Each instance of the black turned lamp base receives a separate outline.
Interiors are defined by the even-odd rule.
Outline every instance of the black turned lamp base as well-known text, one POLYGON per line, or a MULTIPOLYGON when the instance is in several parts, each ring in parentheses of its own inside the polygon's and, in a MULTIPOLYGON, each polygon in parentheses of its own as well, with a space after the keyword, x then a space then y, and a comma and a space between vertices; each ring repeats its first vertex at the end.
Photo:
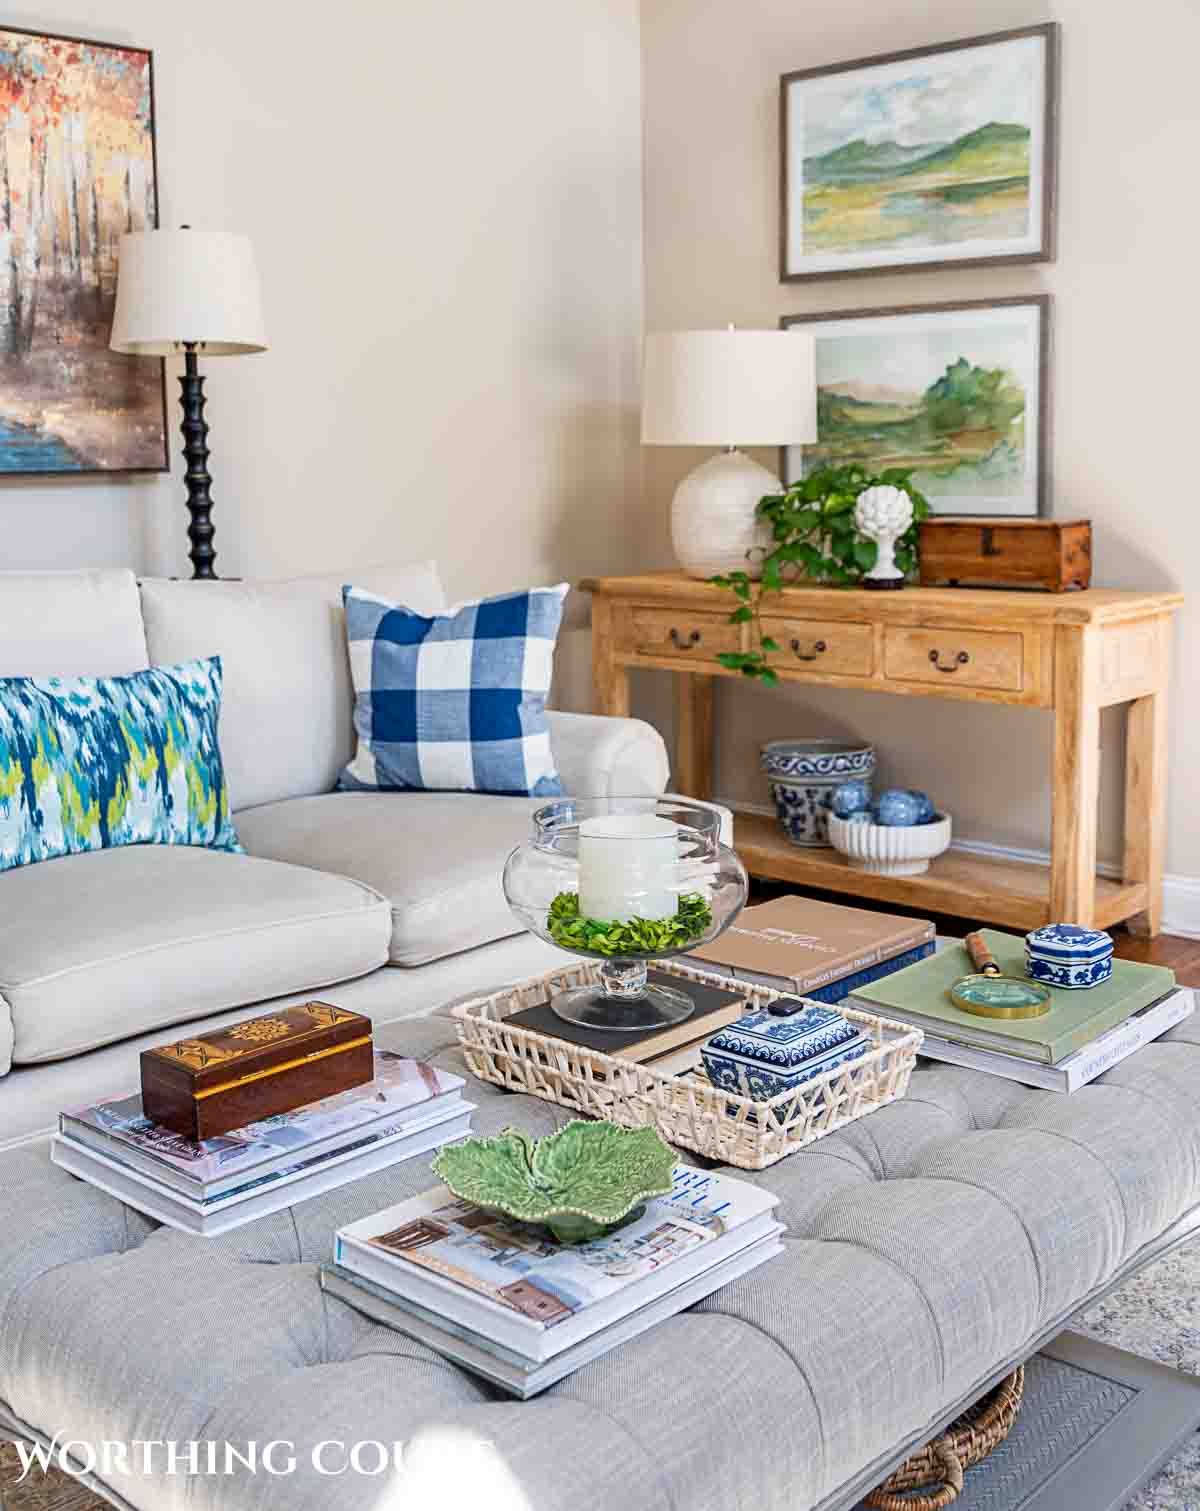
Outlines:
POLYGON ((880 579, 865 577, 862 580, 862 586, 867 589, 876 591, 899 590, 903 588, 905 584, 904 577, 880 579))
POLYGON ((214 569, 216 554, 212 542, 215 531, 211 521, 211 477, 206 466, 210 454, 207 444, 208 426, 204 418, 204 379, 198 370, 197 343, 188 341, 185 346, 185 371, 180 377, 180 399, 183 416, 181 428, 184 439, 183 453, 187 463, 185 478, 187 493, 186 503, 192 517, 187 531, 191 546, 189 557, 193 565, 192 580, 215 580, 217 576, 214 569))

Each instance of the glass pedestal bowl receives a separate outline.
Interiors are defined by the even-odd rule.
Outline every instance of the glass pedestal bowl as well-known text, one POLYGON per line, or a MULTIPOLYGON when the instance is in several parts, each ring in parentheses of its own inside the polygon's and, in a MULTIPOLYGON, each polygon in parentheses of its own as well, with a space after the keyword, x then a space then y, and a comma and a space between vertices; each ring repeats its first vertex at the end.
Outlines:
POLYGON ((533 813, 533 836, 509 856, 502 881, 510 909, 529 932, 571 953, 600 962, 599 983, 562 992, 550 1003, 557 1016, 575 1025, 619 1033, 664 1027, 684 1021, 695 1009, 687 990, 646 980, 649 963, 688 952, 717 937, 739 915, 747 896, 747 876, 736 854, 720 840, 721 812, 706 804, 677 798, 563 799, 550 802, 533 813))

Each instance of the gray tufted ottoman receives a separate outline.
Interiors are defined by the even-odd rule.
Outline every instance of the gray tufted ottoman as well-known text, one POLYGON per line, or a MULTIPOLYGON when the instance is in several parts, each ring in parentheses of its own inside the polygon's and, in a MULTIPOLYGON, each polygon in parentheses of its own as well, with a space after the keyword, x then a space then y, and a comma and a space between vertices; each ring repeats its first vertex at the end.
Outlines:
MULTIPOLYGON (((452 1426, 490 1443, 535 1511, 844 1508, 996 1376, 1032 1352, 1092 1296, 1190 1230, 1189 1211, 1200 1202, 1200 1026, 1194 1018, 1070 1099, 951 1067, 920 1067, 908 1097, 755 1177, 780 1192, 789 1233, 785 1255, 526 1404, 506 1400, 416 1343, 368 1321, 318 1291, 314 1266, 329 1255, 333 1228, 428 1187, 428 1160, 420 1159, 210 1241, 166 1231, 49 1165, 44 1147, 0 1156, 0 1410, 11 1430, 85 1440, 293 1444, 295 1473, 144 1474, 136 1461, 106 1485, 118 1505, 248 1511, 385 1511, 385 1481, 366 1473, 324 1477, 311 1461, 318 1441, 421 1444, 437 1426, 452 1426)), ((544 1133, 565 1119, 557 1108, 475 1083, 478 1130, 491 1133, 510 1120, 544 1133)), ((450 1021, 439 1017, 398 1026, 387 1042, 465 1074, 450 1021)), ((447 1456, 441 1505, 454 1506, 460 1460, 447 1456)))

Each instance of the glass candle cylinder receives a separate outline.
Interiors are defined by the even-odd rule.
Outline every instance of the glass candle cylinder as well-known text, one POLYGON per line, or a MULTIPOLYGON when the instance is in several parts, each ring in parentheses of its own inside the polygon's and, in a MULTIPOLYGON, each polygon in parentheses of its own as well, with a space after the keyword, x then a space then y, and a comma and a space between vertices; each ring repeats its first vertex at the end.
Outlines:
POLYGON ((679 909, 678 872, 679 855, 678 826, 669 820, 651 815, 618 814, 587 818, 579 824, 578 854, 579 866, 579 908, 581 917, 602 921, 627 922, 634 918, 657 919, 673 917, 679 909))

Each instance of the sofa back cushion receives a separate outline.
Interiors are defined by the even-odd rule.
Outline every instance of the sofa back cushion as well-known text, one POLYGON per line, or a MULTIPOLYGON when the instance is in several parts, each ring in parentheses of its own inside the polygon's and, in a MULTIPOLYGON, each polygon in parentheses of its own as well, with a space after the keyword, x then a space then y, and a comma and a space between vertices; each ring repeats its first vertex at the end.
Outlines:
POLYGON ((224 674, 220 740, 233 811, 333 790, 340 770, 354 754, 353 701, 342 604, 342 585, 352 581, 402 601, 425 614, 445 608, 445 597, 434 563, 349 570, 282 582, 190 581, 144 580, 140 590, 150 661, 156 665, 220 655, 224 674))
POLYGON ((0 677, 99 676, 122 675, 144 669, 149 664, 136 580, 132 571, 121 569, 62 572, 0 572, 0 677))

